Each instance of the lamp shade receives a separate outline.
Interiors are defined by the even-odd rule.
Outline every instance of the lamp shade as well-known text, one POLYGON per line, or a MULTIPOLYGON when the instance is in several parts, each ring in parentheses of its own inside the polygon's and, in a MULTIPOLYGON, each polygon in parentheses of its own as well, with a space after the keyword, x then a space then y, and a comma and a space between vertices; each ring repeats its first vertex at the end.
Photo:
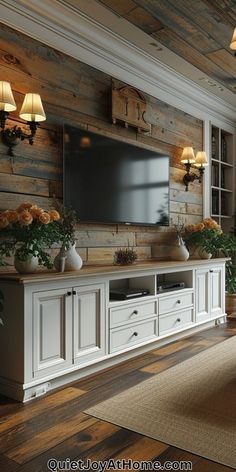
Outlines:
POLYGON ((29 122, 33 121, 38 122, 44 121, 46 120, 46 116, 43 107, 40 95, 32 93, 29 93, 25 95, 25 96, 22 107, 19 114, 20 118, 21 118, 29 122))
POLYGON ((236 29, 235 27, 232 38, 230 45, 230 47, 232 50, 236 50, 236 29))
POLYGON ((181 157, 181 163, 184 164, 190 164, 195 163, 195 159, 194 152, 192 147, 185 147, 183 150, 181 157))
POLYGON ((11 88, 10 82, 0 81, 0 111, 10 112, 16 110, 16 105, 11 88))
POLYGON ((208 161, 207 157, 206 152, 202 151, 201 152, 197 152, 195 162, 195 166, 198 167, 206 167, 208 165, 208 161))

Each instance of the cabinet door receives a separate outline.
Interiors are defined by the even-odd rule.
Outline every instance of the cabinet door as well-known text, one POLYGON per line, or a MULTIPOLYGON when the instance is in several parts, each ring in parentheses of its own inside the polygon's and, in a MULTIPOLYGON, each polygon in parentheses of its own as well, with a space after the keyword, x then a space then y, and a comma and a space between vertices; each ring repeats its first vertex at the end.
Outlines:
POLYGON ((56 289, 54 290, 34 293, 33 310, 33 373, 34 377, 41 377, 45 375, 63 370, 72 364, 72 298, 71 291, 56 289))
POLYGON ((210 269, 210 296, 211 316, 213 317, 221 314, 224 313, 224 287, 223 283, 224 279, 223 268, 221 267, 218 267, 210 269))
POLYGON ((105 354, 105 303, 104 305, 105 290, 103 284, 96 284, 92 285, 80 287, 75 287, 73 291, 74 293, 73 299, 74 307, 73 331, 74 335, 73 346, 73 359, 75 363, 86 363, 92 360, 100 357, 105 354))
POLYGON ((210 304, 209 281, 209 269, 197 269, 196 272, 196 322, 204 321, 205 320, 209 318, 210 318, 210 304))

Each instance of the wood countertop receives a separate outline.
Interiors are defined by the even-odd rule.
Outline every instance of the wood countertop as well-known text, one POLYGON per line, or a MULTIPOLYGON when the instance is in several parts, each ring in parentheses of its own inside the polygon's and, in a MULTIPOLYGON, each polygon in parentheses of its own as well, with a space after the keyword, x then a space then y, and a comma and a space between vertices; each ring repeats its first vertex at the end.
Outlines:
POLYGON ((16 272, 4 272, 0 273, 0 281, 18 282, 25 284, 60 280, 65 279, 81 278, 85 277, 110 275, 111 276, 118 274, 121 276, 130 273, 135 273, 139 272, 140 274, 148 270, 157 270, 174 269, 172 268, 180 269, 196 267, 212 264, 223 263, 230 259, 228 258, 218 258, 214 259, 193 259, 186 261, 162 261, 154 260, 136 263, 136 264, 122 266, 118 265, 106 265, 102 264, 87 266, 83 266, 81 270, 77 271, 63 272, 56 272, 55 270, 47 271, 39 271, 33 274, 19 274, 16 272))

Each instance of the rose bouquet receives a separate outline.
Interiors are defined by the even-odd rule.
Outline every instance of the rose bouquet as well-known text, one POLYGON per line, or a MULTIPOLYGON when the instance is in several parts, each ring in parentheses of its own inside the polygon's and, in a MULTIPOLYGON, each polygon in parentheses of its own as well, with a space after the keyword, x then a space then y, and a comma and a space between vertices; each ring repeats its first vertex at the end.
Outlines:
POLYGON ((54 243, 60 242, 61 238, 59 221, 61 216, 58 211, 52 209, 47 211, 31 203, 23 203, 15 210, 7 210, 0 213, 0 266, 7 265, 4 258, 13 255, 20 261, 25 261, 30 257, 38 257, 38 264, 50 268, 53 266, 50 256, 47 251, 54 243))
POLYGON ((222 230, 220 226, 216 221, 210 218, 206 218, 201 222, 195 225, 188 225, 185 227, 184 238, 186 243, 188 247, 199 248, 204 251, 215 256, 221 248, 222 242, 221 243, 222 235, 222 230))

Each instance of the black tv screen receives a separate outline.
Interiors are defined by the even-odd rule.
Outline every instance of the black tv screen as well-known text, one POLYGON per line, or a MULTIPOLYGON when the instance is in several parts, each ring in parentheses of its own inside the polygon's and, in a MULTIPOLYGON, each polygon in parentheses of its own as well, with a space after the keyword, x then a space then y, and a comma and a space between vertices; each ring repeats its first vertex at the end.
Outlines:
POLYGON ((118 223, 154 225, 169 225, 169 157, 163 154, 90 132, 65 125, 64 130, 64 202, 65 206, 71 207, 77 211, 81 222, 118 223))

